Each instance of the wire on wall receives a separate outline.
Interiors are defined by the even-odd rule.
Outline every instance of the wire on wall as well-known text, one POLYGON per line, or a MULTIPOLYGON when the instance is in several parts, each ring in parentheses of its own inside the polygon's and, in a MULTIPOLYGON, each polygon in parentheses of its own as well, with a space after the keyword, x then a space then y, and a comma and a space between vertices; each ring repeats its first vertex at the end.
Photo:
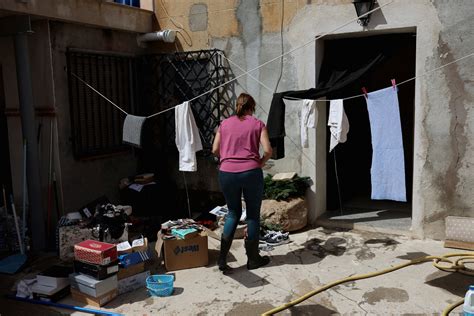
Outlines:
POLYGON ((162 7, 166 15, 173 24, 174 26, 178 28, 177 33, 181 35, 186 44, 191 47, 193 46, 192 38, 188 32, 186 31, 181 23, 175 21, 169 14, 164 4, 163 0, 160 0, 160 4, 162 7), (183 35, 186 34, 188 38, 185 38, 187 37, 183 35), (188 40, 189 38, 189 42, 188 40))
POLYGON ((274 93, 276 93, 283 73, 283 61, 284 47, 283 34, 284 14, 284 4, 285 0, 281 0, 281 4, 280 21, 281 23, 280 28, 280 32, 281 52, 281 56, 282 56, 280 60, 280 71, 279 75, 274 91, 274 93))

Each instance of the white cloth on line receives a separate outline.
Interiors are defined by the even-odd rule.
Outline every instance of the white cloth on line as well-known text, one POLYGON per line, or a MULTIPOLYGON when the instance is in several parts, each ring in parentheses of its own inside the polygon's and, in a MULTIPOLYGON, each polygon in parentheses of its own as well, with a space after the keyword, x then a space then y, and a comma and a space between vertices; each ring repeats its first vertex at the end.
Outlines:
POLYGON ((330 107, 329 111, 328 124, 327 124, 330 128, 330 144, 329 153, 333 150, 338 143, 342 143, 346 142, 347 138, 347 134, 349 131, 349 122, 343 107, 343 99, 336 99, 334 100, 330 100, 330 107))
POLYGON ((301 103, 301 117, 300 126, 301 144, 303 148, 308 148, 308 139, 307 128, 316 128, 318 112, 317 114, 316 101, 314 100, 304 99, 301 103))
POLYGON ((317 122, 318 114, 316 106, 316 101, 308 99, 295 100, 287 99, 283 99, 286 106, 290 107, 299 108, 300 110, 300 130, 301 146, 304 148, 308 148, 308 139, 307 128, 316 128, 317 122))
POLYGON ((381 200, 385 199, 406 202, 405 168, 403 143, 397 91, 393 87, 389 87, 376 91, 367 94, 367 104, 369 116, 373 150, 371 172, 371 177, 372 189, 371 198, 375 200, 381 200))
POLYGON ((175 141, 179 154, 179 170, 182 171, 197 171, 196 152, 203 149, 199 133, 189 102, 185 102, 175 107, 175 130, 176 134, 175 141))
POLYGON ((124 120, 123 131, 123 136, 122 141, 129 144, 137 147, 141 147, 141 133, 143 125, 147 117, 143 117, 131 115, 128 114, 124 120))

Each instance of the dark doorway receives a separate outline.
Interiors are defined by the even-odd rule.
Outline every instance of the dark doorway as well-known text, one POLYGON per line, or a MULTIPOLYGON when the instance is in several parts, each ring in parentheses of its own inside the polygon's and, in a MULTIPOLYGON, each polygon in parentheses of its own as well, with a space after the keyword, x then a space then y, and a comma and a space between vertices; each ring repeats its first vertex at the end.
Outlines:
MULTIPOLYGON (((414 80, 399 86, 398 92, 404 149, 407 202, 402 202, 371 200, 371 178, 370 173, 372 154, 371 135, 366 100, 362 97, 344 100, 344 108, 349 121, 350 127, 346 143, 337 145, 335 152, 327 153, 327 209, 345 213, 369 212, 374 210, 401 211, 411 214, 413 167, 414 103, 414 80), (335 172, 337 164, 337 178, 335 172)), ((390 87, 392 77, 399 83, 415 76, 416 34, 395 34, 358 38, 326 40, 324 44, 325 58, 327 54, 343 59, 351 58, 353 52, 382 50, 374 39, 382 37, 388 39, 385 43, 389 46, 382 49, 393 52, 381 63, 376 66, 358 80, 337 93, 337 95, 327 96, 331 99, 340 98, 362 94, 361 87, 366 87, 368 92, 390 87)), ((329 150, 329 138, 327 142, 329 150)))
MULTIPOLYGON (((10 156, 9 149, 8 132, 7 119, 5 113, 5 93, 3 81, 3 74, 2 67, 0 64, 0 183, 4 188, 5 186, 6 194, 8 197, 12 187, 11 182, 10 156)), ((0 205, 4 205, 3 195, 0 201, 0 205)))

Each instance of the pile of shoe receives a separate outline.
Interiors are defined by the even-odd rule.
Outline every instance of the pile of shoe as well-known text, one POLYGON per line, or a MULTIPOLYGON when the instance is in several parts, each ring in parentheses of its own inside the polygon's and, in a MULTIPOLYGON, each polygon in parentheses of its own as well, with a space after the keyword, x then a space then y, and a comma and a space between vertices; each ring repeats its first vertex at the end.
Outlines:
POLYGON ((260 244, 259 248, 262 250, 270 251, 275 246, 282 245, 290 242, 289 236, 289 232, 285 232, 269 230, 263 232, 260 237, 260 244))

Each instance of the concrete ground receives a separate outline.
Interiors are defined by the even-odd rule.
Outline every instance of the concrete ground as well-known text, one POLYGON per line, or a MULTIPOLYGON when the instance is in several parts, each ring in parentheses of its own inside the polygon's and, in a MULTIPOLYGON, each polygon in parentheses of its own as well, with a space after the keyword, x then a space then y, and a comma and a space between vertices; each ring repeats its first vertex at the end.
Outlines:
POLYGON ((364 231, 377 232, 383 231, 385 233, 410 236, 411 218, 411 214, 406 212, 394 210, 372 210, 362 212, 358 210, 350 210, 340 214, 336 211, 325 213, 317 219, 317 224, 326 227, 353 229, 364 231))
MULTIPOLYGON (((440 255, 459 251, 444 248, 442 242, 430 240, 416 240, 401 236, 389 235, 385 233, 361 232, 339 229, 327 229, 321 227, 290 235, 291 243, 279 246, 267 254, 271 256, 271 263, 266 267, 250 271, 245 268, 246 258, 242 240, 235 240, 231 250, 230 265, 236 269, 232 275, 226 276, 220 273, 216 266, 219 241, 209 237, 209 266, 172 272, 176 277, 174 294, 169 297, 150 297, 144 289, 120 296, 103 308, 108 311, 113 311, 127 315, 258 315, 272 308, 288 302, 320 286, 348 276, 376 271, 425 255, 440 255)), ((474 277, 440 271, 427 262, 377 277, 342 284, 310 298, 297 306, 283 312, 279 315, 427 315, 440 314, 445 307, 463 297, 469 285, 474 283, 474 277)), ((0 315, 22 315, 30 310, 39 315, 46 309, 32 305, 2 301, 0 305, 0 315)), ((163 267, 152 266, 153 273, 164 273, 163 267)), ((70 297, 60 303, 74 304, 70 297)), ((458 315, 462 308, 456 308, 451 315, 458 315)), ((75 311, 72 315, 81 315, 75 311)), ((50 315, 55 313, 50 309, 50 315)))

